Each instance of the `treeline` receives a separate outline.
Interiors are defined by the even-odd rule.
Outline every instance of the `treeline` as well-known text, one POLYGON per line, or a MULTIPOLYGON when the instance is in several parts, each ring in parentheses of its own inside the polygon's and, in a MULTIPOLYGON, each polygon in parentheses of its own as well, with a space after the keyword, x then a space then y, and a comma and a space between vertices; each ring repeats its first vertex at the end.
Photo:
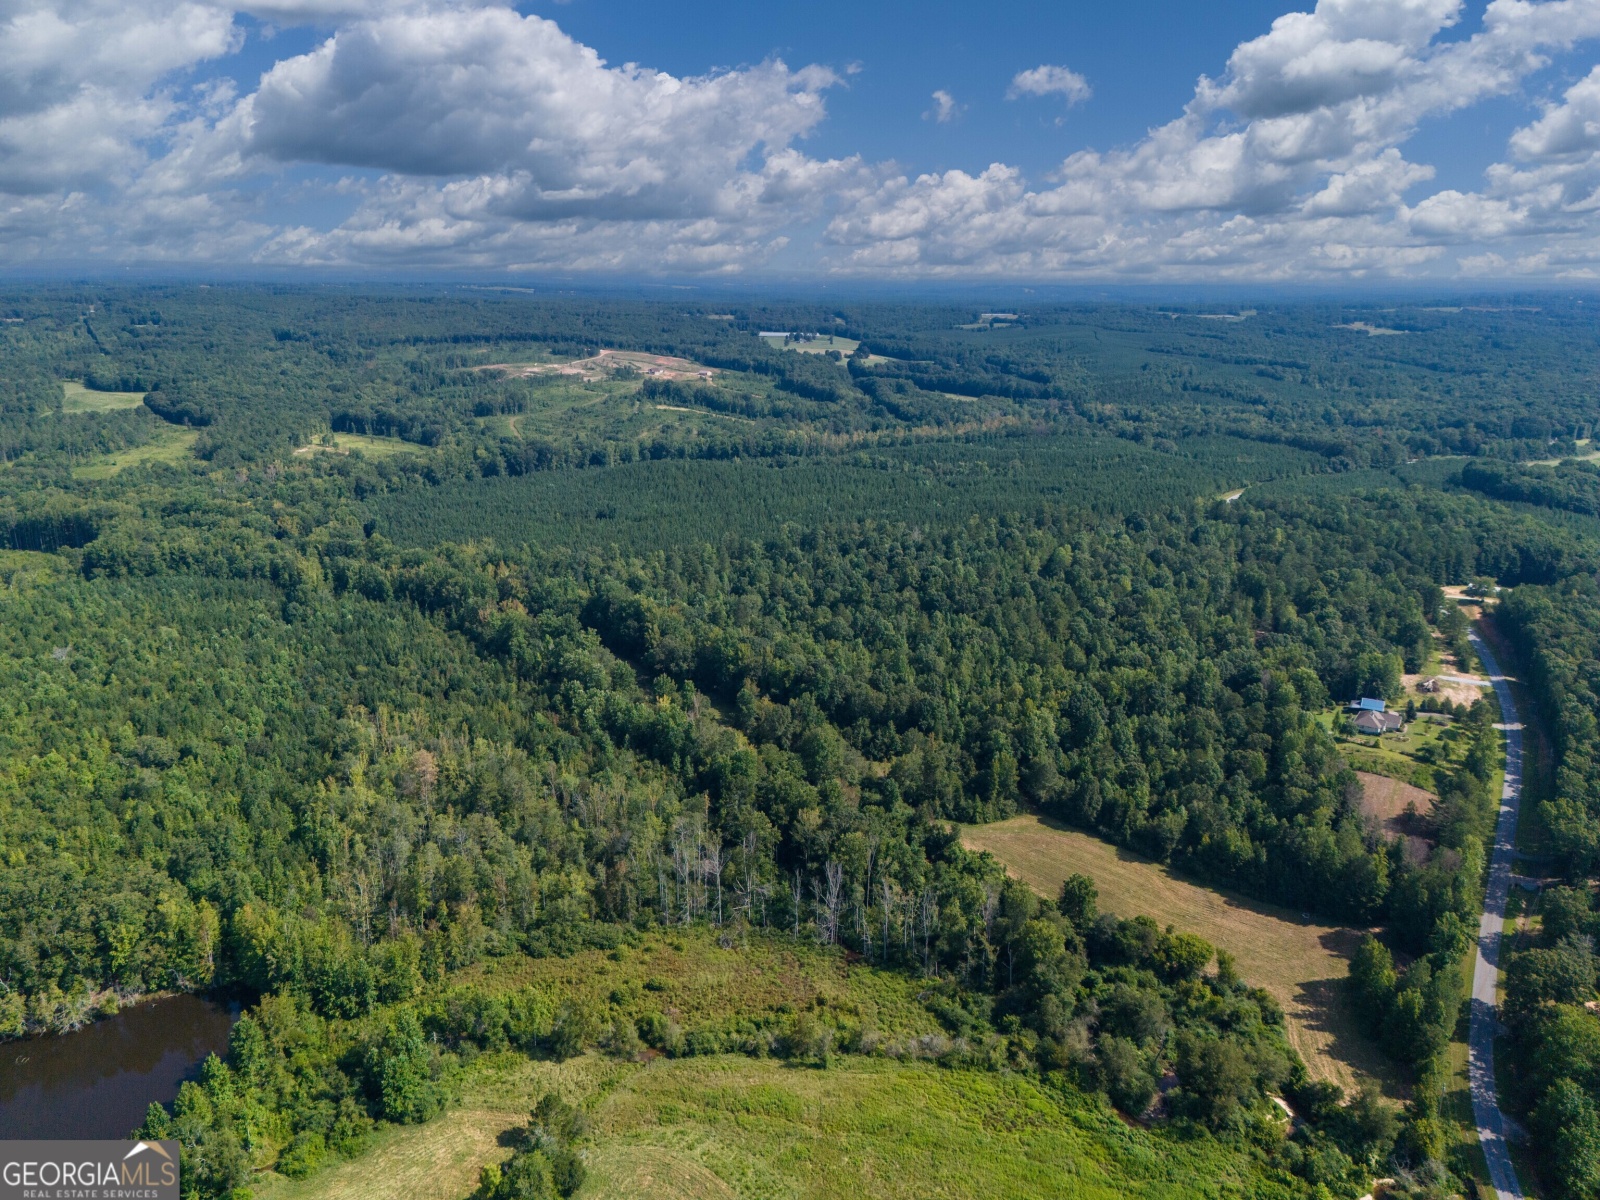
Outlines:
POLYGON ((1593 516, 1600 516, 1600 466, 1586 461, 1576 460, 1553 466, 1520 466, 1496 463, 1474 463, 1462 468, 1460 479, 1463 486, 1501 500, 1520 502, 1593 516))

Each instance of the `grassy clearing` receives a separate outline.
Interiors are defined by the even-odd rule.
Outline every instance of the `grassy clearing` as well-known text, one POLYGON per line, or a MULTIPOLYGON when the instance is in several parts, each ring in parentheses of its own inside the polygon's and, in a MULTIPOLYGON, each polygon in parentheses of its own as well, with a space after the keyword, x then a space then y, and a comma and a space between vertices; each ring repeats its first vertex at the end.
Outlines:
POLYGON ((1072 1093, 1056 1093, 1026 1077, 852 1058, 827 1071, 797 1070, 769 1061, 721 1058, 651 1064, 598 1106, 594 1179, 579 1193, 583 1200, 610 1200, 647 1194, 680 1197, 922 1198, 927 1197, 1192 1197, 1240 1194, 1259 1182, 1245 1160, 1202 1140, 1185 1143, 1124 1124, 1102 1105, 1072 1093), (633 1190, 641 1175, 677 1186, 652 1192, 633 1190))
POLYGON ((552 1088, 590 1108, 594 1135, 586 1148, 589 1174, 579 1200, 725 1200, 965 1197, 1185 1198, 1270 1194, 1248 1158, 1203 1139, 1183 1141, 1125 1124, 1098 1101, 1043 1086, 1027 1077, 861 1058, 840 1058, 829 1070, 798 1069, 770 1060, 723 1056, 622 1065, 591 1055, 562 1064, 532 1063, 505 1055, 475 1067, 460 1106, 426 1127, 387 1130, 367 1154, 298 1183, 267 1175, 254 1188, 260 1200, 458 1200, 472 1190, 480 1165, 505 1157, 500 1135, 522 1123, 540 1094, 552 1088))
POLYGON ((189 460, 199 431, 172 429, 161 434, 145 445, 103 456, 73 469, 73 477, 82 480, 101 480, 109 478, 129 468, 157 463, 177 464, 189 460))
POLYGON ((1291 911, 1184 881, 1166 868, 1084 834, 1029 815, 989 825, 962 828, 963 843, 973 850, 989 850, 1009 871, 1046 896, 1056 896, 1065 877, 1078 872, 1096 881, 1102 908, 1125 918, 1143 914, 1198 935, 1235 955, 1244 979, 1269 991, 1284 1008, 1289 1039, 1313 1076, 1351 1088, 1364 1079, 1375 1079, 1393 1094, 1400 1088, 1393 1068, 1360 1031, 1343 993, 1348 959, 1360 936, 1356 930, 1310 923, 1291 911))
POLYGON ((387 438, 341 433, 331 434, 331 443, 319 442, 300 447, 293 452, 297 456, 304 457, 320 453, 347 455, 353 451, 358 451, 368 459, 384 459, 407 453, 414 454, 424 453, 427 448, 395 438, 387 438))
MULTIPOLYGON (((809 341, 786 342, 782 337, 762 337, 766 343, 776 348, 806 354, 826 355, 830 351, 836 351, 844 358, 849 358, 859 346, 859 341, 840 336, 822 334, 809 341)), ((869 354, 864 359, 866 366, 891 361, 885 356, 869 354)), ((956 397, 961 400, 968 397, 956 397)))
POLYGON ((859 344, 857 340, 831 335, 818 335, 815 339, 807 341, 786 342, 783 338, 763 336, 763 340, 776 348, 792 350, 800 353, 817 354, 825 354, 831 350, 839 352, 843 357, 848 357, 855 352, 859 344))
POLYGON ((60 578, 66 571, 66 565, 56 555, 32 551, 12 550, 0 550, 0 584, 7 588, 15 588, 37 583, 46 583, 60 578))
POLYGON ((80 382, 68 381, 63 383, 63 412, 68 414, 110 411, 137 407, 143 403, 145 392, 115 392, 90 390, 80 382))
POLYGON ((269 1171, 252 1183, 257 1200, 460 1200, 475 1188, 481 1166, 509 1157, 510 1150, 500 1145, 502 1134, 526 1123, 530 1109, 545 1092, 555 1090, 574 1103, 603 1094, 629 1069, 593 1054, 561 1063, 531 1061, 518 1054, 487 1055, 470 1069, 459 1106, 421 1127, 387 1126, 359 1158, 334 1164, 303 1181, 292 1181, 269 1171))

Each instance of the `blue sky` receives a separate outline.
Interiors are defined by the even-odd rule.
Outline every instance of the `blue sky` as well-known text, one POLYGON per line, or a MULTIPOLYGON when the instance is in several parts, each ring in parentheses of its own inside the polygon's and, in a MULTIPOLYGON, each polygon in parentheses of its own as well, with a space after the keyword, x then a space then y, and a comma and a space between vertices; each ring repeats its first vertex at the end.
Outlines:
POLYGON ((507 6, 481 0, 0 0, 0 266, 172 265, 620 275, 1163 282, 1590 281, 1600 260, 1600 0, 1316 0, 1312 3, 914 3, 772 5, 576 0, 507 6))

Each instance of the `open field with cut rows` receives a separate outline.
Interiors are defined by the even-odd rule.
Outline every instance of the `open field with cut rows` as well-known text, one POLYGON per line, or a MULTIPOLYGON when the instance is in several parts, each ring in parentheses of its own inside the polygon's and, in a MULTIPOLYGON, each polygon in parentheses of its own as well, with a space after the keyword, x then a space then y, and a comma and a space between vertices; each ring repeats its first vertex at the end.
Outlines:
POLYGON ((1102 909, 1124 918, 1143 915, 1198 935, 1234 955, 1244 979, 1267 990, 1284 1008, 1289 1039, 1314 1077, 1332 1080, 1349 1089, 1365 1076, 1392 1086, 1395 1072, 1359 1030, 1342 994, 1348 959, 1358 940, 1358 931, 1301 920, 1298 913, 1187 882, 1164 867, 1084 834, 1030 815, 988 825, 962 827, 962 841, 970 849, 990 852, 1013 874, 1044 895, 1055 897, 1069 874, 1083 874, 1095 880, 1102 909))

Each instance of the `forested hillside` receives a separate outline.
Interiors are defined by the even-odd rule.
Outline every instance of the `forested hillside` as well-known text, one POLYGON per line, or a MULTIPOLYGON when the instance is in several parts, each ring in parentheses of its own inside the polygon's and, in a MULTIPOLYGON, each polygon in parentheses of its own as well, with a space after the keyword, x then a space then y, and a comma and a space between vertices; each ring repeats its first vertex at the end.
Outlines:
MULTIPOLYGON (((1576 311, 1405 313, 1405 337, 1367 338, 1344 310, 1286 306, 1231 323, 1132 307, 1045 309, 1011 329, 961 330, 972 314, 939 308, 677 305, 415 293, 174 288, 21 292, 1 298, 0 353, 13 372, 0 503, 0 1034, 73 1028, 111 1004, 163 989, 215 990, 247 1005, 230 1053, 145 1127, 184 1140, 189 1194, 234 1197, 264 1172, 302 1178, 366 1147, 376 1126, 428 1123, 452 1103, 482 1054, 566 1060, 599 1047, 619 1061, 732 1054, 825 1064, 839 1053, 1025 1074, 1070 1108, 1119 1111, 1236 1164, 1261 1195, 1362 1194, 1385 1172, 1420 1196, 1457 1191, 1437 1100, 1481 891, 1499 742, 1486 704, 1458 714, 1460 757, 1443 766, 1423 850, 1374 830, 1329 714, 1358 694, 1393 698, 1463 632, 1442 587, 1486 576, 1511 589, 1500 618, 1529 661, 1563 761, 1545 822, 1574 881, 1595 871, 1596 533, 1581 520, 1588 467, 1519 468, 1590 435, 1593 343, 1576 311), (1039 810, 1210 883, 1382 934, 1357 955, 1351 995, 1408 1080, 1408 1107, 1314 1083, 1285 1040, 1277 1004, 1213 947, 1181 929, 1100 911, 1089 879, 1043 899, 961 845, 954 823, 990 820, 1039 810), (528 962, 658 955, 667 938, 709 939, 756 962, 797 954, 914 997, 896 1008, 740 1000, 692 1013, 652 974, 591 994, 530 982, 528 962), (666 382, 631 366, 591 378, 544 371, 609 348, 689 359, 711 375, 666 382), (829 329, 862 345, 838 360, 763 343, 754 329, 829 329), (64 382, 146 395, 143 406, 107 413, 61 411, 64 382), (1407 479, 1403 459, 1449 452, 1476 457, 1407 479)), ((1532 1048, 1593 993, 1589 911, 1570 897, 1527 960, 1515 1036, 1532 1048)), ((574 1193, 583 1183, 584 1125, 552 1100, 504 1169, 483 1177, 483 1199, 574 1193)), ((1538 1128, 1597 1131, 1593 1056, 1527 1078, 1538 1128)), ((1555 1184, 1588 1197, 1586 1144, 1573 1143, 1555 1184)))

